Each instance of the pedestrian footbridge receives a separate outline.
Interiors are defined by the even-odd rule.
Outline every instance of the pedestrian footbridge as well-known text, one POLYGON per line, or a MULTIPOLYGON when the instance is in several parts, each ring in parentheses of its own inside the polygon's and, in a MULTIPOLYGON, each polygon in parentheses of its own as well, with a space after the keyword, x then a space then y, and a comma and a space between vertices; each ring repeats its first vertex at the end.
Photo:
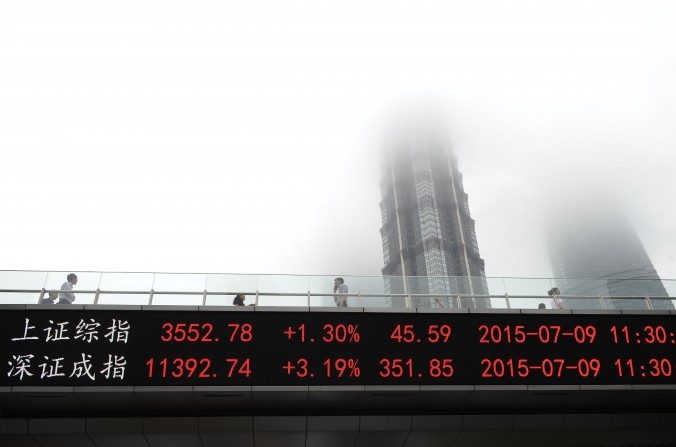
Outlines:
MULTIPOLYGON (((0 351, 0 446, 75 447, 130 446, 367 446, 376 443, 389 446, 676 446, 676 311, 669 296, 615 296, 561 293, 562 308, 551 308, 547 291, 562 284, 556 280, 502 278, 498 281, 478 279, 467 294, 471 278, 445 278, 445 289, 430 290, 430 279, 344 277, 348 290, 348 307, 334 307, 333 277, 275 277, 271 275, 194 275, 78 272, 75 304, 63 305, 44 302, 50 291, 58 291, 65 272, 3 272, 0 276, 0 351), (246 295, 245 306, 232 306, 234 294, 246 295)), ((579 282, 578 292, 584 287, 597 293, 603 285, 579 282)))

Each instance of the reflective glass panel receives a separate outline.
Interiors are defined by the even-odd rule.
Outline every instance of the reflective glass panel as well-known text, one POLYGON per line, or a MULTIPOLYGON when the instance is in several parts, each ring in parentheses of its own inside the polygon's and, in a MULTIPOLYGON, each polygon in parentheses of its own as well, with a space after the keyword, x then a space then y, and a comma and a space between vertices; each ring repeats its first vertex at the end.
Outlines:
POLYGON ((142 305, 147 305, 149 300, 149 293, 153 286, 154 273, 116 273, 102 273, 99 287, 101 291, 98 302, 99 304, 142 305), (129 292, 131 291, 136 292, 142 291, 146 292, 142 294, 108 293, 106 292, 129 292))
POLYGON ((152 305, 201 305, 203 301, 203 292, 206 287, 206 274, 157 273, 154 278, 153 289, 157 292, 195 292, 187 295, 157 293, 153 296, 152 305))
POLYGON ((256 292, 259 288, 258 283, 258 275, 252 274, 207 274, 207 292, 223 292, 227 295, 211 295, 207 296, 206 305, 219 305, 232 306, 236 294, 243 294, 245 305, 255 304, 255 298, 256 292))
MULTIPOLYGON (((0 271, 0 289, 11 290, 39 290, 43 288, 47 276, 47 272, 27 271, 0 271)), ((37 303, 40 293, 0 292, 0 303, 5 304, 33 304, 37 303)))

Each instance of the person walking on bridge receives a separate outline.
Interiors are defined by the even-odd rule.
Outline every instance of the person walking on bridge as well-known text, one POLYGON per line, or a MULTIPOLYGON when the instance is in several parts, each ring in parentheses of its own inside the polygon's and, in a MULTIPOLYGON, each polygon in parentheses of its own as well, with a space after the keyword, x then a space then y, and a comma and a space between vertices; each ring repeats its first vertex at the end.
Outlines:
POLYGON ((548 291, 548 295, 552 297, 551 302, 552 309, 563 309, 563 301, 561 297, 561 292, 556 286, 548 291))
POLYGON ((334 301, 337 307, 348 307, 347 300, 348 286, 344 284, 344 280, 341 276, 334 279, 334 301))
POLYGON ((67 281, 62 284, 60 289, 61 291, 58 296, 59 300, 56 304, 72 304, 75 300, 75 295, 71 292, 70 292, 77 283, 78 278, 74 273, 70 273, 67 277, 67 281))

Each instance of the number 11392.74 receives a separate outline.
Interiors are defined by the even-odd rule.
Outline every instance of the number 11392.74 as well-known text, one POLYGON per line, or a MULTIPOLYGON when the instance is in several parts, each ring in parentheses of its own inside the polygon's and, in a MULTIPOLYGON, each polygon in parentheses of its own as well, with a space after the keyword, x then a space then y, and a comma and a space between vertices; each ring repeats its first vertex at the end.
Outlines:
POLYGON ((216 366, 210 358, 165 358, 158 359, 151 358, 146 361, 148 378, 174 378, 179 379, 183 378, 214 379, 219 377, 223 378, 242 377, 248 378, 252 376, 251 358, 226 358, 221 366, 216 366))

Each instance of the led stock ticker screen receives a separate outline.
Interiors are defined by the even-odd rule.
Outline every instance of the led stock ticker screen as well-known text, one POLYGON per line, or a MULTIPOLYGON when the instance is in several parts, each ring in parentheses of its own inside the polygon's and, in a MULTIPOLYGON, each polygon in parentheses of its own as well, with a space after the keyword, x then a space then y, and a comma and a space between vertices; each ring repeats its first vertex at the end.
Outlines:
POLYGON ((3 365, 0 386, 221 385, 356 385, 607 384, 675 384, 676 318, 669 314, 616 315, 568 314, 495 314, 330 312, 140 311, 35 309, 2 311, 0 330, 3 365))

